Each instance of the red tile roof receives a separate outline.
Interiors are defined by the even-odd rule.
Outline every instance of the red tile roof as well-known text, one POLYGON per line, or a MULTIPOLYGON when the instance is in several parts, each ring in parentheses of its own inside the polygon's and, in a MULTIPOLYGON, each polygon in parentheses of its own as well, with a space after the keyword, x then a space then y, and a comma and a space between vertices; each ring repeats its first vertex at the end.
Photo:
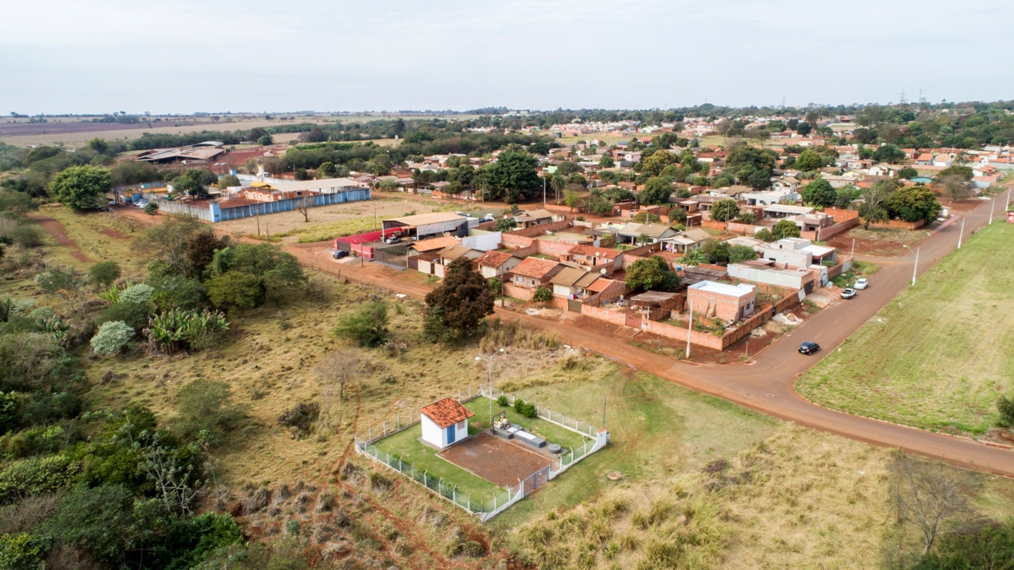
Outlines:
POLYGON ((450 236, 446 236, 423 240, 416 242, 409 247, 419 252, 424 252, 440 250, 446 247, 456 245, 460 242, 456 237, 450 236))
POLYGON ((428 417, 442 429, 474 416, 474 414, 453 398, 449 397, 423 407, 419 412, 428 417))
POLYGON ((498 268, 509 260, 513 256, 509 253, 493 251, 487 251, 484 255, 477 259, 478 265, 486 267, 498 268))
POLYGON ((541 279, 550 271, 558 265, 558 262, 531 257, 527 257, 510 272, 516 275, 541 279))
POLYGON ((586 245, 578 245, 571 249, 569 253, 573 255, 577 255, 596 256, 604 258, 614 259, 623 252, 619 250, 608 248, 597 247, 586 245))

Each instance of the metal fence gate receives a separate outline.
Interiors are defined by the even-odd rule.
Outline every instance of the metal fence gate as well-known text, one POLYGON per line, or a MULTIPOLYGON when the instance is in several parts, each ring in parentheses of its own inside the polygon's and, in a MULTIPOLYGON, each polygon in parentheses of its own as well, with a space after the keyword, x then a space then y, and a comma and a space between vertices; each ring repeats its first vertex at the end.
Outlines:
POLYGON ((572 312, 576 312, 580 313, 582 310, 582 302, 577 300, 567 300, 567 309, 572 312))
POLYGON ((522 482, 524 489, 524 497, 529 495, 540 487, 545 485, 549 481, 550 469, 548 465, 528 477, 522 482))

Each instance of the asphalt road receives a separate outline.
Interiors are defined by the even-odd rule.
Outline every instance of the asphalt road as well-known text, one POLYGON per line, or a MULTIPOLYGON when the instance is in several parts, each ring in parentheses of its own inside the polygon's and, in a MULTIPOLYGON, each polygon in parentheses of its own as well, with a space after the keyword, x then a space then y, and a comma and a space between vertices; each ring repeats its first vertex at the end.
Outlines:
MULTIPOLYGON (((911 282, 914 255, 875 259, 881 269, 870 278, 871 285, 852 300, 833 303, 755 356, 749 363, 719 366, 700 366, 633 347, 588 317, 571 316, 555 321, 509 312, 502 313, 504 318, 520 318, 527 326, 555 332, 561 342, 584 348, 695 390, 711 394, 766 414, 813 428, 875 445, 900 448, 912 453, 939 459, 973 469, 1014 477, 1014 451, 970 440, 874 420, 823 408, 804 399, 794 389, 795 380, 836 348, 911 282), (816 341, 824 349, 812 357, 800 355, 796 349, 802 341, 816 341)), ((369 282, 416 297, 423 297, 431 286, 392 278, 394 271, 376 264, 356 265, 334 263, 321 244, 300 244, 286 247, 305 263, 359 281, 369 282)), ((940 229, 920 244, 919 275, 956 247, 960 225, 960 220, 940 229)), ((965 219, 965 237, 987 224, 991 203, 984 201, 978 208, 961 214, 965 219)))

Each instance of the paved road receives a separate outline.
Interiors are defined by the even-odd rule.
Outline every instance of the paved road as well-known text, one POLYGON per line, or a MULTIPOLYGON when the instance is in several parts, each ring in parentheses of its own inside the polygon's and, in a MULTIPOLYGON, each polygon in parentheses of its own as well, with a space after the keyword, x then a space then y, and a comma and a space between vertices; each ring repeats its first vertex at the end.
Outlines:
MULTIPOLYGON (((804 399, 794 389, 795 380, 819 361, 822 355, 835 349, 910 283, 914 256, 875 260, 882 267, 871 279, 871 286, 852 301, 834 303, 761 352, 748 364, 717 366, 700 366, 632 347, 597 321, 569 314, 563 320, 553 321, 506 312, 504 318, 519 318, 528 326, 554 332, 562 342, 608 356, 633 367, 699 391, 715 395, 763 413, 813 428, 876 445, 902 448, 910 452, 981 470, 1014 477, 1014 451, 992 447, 974 441, 892 424, 826 409, 804 399), (810 358, 799 354, 795 348, 804 340, 818 342, 825 350, 810 358)), ((416 297, 423 297, 431 286, 392 278, 394 272, 376 264, 362 266, 332 262, 321 244, 301 244, 286 247, 306 264, 344 275, 353 280, 369 282, 416 297)), ((920 244, 919 274, 923 273, 956 246, 961 221, 942 228, 920 244)), ((980 207, 962 214, 965 218, 965 237, 987 224, 991 205, 985 201, 980 207)))

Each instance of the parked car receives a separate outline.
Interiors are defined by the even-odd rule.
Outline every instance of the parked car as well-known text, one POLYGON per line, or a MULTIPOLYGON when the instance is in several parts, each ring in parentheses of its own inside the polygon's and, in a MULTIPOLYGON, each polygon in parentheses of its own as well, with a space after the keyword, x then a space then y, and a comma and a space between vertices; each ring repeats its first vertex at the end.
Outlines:
POLYGON ((868 280, 865 278, 858 278, 853 287, 853 288, 858 290, 862 290, 868 287, 868 280))
POLYGON ((802 343, 798 349, 799 353, 806 355, 810 355, 820 350, 819 344, 812 342, 807 341, 802 343))
POLYGON ((394 235, 395 236, 388 237, 385 241, 385 243, 390 244, 395 244, 400 242, 401 240, 400 236, 394 235))
POLYGON ((135 206, 142 209, 147 205, 149 201, 145 199, 142 199, 134 203, 135 206))
POLYGON ((495 221, 495 217, 492 213, 488 213, 483 216, 482 221, 485 222, 495 221))
POLYGON ((842 299, 850 299, 856 296, 857 293, 855 289, 851 288, 845 288, 840 295, 842 299))
POLYGON ((338 250, 333 254, 333 258, 336 259, 341 259, 348 256, 349 252, 342 250, 338 250))

